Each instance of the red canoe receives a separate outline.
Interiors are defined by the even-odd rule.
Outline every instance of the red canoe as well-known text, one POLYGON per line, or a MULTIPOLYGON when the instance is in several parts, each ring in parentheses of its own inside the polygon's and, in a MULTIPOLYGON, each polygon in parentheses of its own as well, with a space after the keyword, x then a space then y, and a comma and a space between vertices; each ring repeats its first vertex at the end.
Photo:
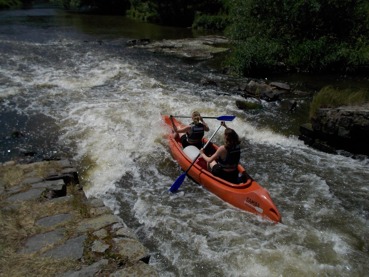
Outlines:
MULTIPOLYGON (((208 190, 232 205, 241 209, 264 217, 276 222, 281 222, 281 215, 273 202, 267 190, 265 189, 248 175, 245 170, 241 165, 238 165, 240 180, 240 184, 234 184, 212 175, 207 169, 206 162, 201 158, 199 158, 190 169, 187 173, 192 179, 203 186, 208 190)), ((174 158, 183 170, 187 170, 190 166, 198 153, 198 150, 193 147, 189 146, 190 149, 183 150, 180 140, 175 140, 174 135, 171 131, 168 137, 169 145, 171 153, 174 158)), ((164 122, 172 129, 172 124, 169 116, 165 115, 163 117, 164 122)), ((172 118, 177 127, 177 129, 184 125, 174 118, 172 118)), ((213 152, 218 146, 212 143, 207 148, 213 148, 213 152)), ((205 138, 203 142, 207 142, 205 138)))

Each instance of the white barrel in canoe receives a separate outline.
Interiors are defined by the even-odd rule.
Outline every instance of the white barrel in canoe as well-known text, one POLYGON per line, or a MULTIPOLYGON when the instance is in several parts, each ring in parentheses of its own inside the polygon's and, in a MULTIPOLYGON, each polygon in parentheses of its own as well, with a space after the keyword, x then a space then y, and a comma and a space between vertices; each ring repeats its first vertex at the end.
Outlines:
POLYGON ((183 150, 186 155, 193 161, 194 161, 199 154, 200 153, 198 148, 192 145, 188 145, 190 146, 185 147, 183 150))

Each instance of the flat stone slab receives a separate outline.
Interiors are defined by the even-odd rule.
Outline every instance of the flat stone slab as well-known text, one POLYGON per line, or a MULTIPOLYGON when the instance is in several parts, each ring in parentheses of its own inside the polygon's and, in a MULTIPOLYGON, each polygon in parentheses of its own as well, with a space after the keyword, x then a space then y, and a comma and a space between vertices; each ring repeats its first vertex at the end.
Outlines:
POLYGON ((204 60, 211 59, 216 54, 229 51, 229 47, 224 47, 220 46, 228 43, 227 38, 220 36, 202 36, 204 37, 191 38, 172 40, 167 40, 157 41, 143 45, 139 45, 135 47, 139 47, 144 48, 150 51, 155 52, 163 53, 180 57, 184 58, 188 58, 198 60, 204 60))
POLYGON ((62 186, 66 185, 62 179, 58 179, 56 180, 50 181, 46 181, 35 183, 32 184, 32 187, 35 188, 41 188, 56 189, 60 190, 62 186))
POLYGON ((24 248, 20 250, 20 253, 26 253, 24 254, 34 253, 40 250, 44 247, 48 245, 52 245, 56 243, 58 243, 64 239, 64 235, 65 229, 61 228, 63 229, 59 229, 45 233, 38 234, 34 236, 29 238, 26 243, 24 248))
POLYGON ((32 200, 36 200, 40 198, 44 190, 44 188, 33 188, 35 189, 26 190, 28 191, 18 193, 11 196, 6 199, 6 201, 10 202, 27 201, 32 200))
POLYGON ((104 215, 90 219, 86 219, 81 222, 77 228, 78 233, 79 232, 85 232, 90 230, 95 231, 93 230, 98 230, 102 228, 118 222, 119 222, 119 218, 116 216, 112 214, 106 214, 104 215))
POLYGON ((51 216, 42 218, 37 221, 36 224, 45 227, 50 227, 58 224, 67 222, 71 220, 72 219, 72 215, 68 213, 64 213, 66 214, 58 214, 51 216))
POLYGON ((21 184, 22 185, 37 183, 42 182, 43 180, 43 178, 37 177, 29 177, 25 179, 24 179, 21 184))
POLYGON ((82 235, 68 240, 65 243, 46 252, 41 256, 43 256, 62 259, 70 259, 77 260, 82 258, 83 254, 84 247, 84 243, 87 238, 87 236, 86 235, 82 235))

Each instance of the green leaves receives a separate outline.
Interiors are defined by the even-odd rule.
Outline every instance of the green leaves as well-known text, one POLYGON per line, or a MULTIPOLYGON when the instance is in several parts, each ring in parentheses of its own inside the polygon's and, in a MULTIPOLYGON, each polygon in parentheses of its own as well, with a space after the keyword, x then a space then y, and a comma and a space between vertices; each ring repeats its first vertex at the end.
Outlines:
POLYGON ((229 61, 233 71, 244 75, 254 71, 273 70, 281 69, 280 64, 286 64, 284 68, 295 68, 303 71, 314 72, 335 70, 340 71, 354 70, 363 65, 369 67, 369 19, 368 14, 369 6, 368 1, 361 0, 353 1, 331 0, 327 1, 313 0, 246 0, 234 0, 229 2, 230 24, 227 29, 227 34, 232 40, 235 46, 229 61))
POLYGON ((21 1, 19 0, 0 0, 0 9, 7 8, 12 8, 19 7, 21 5, 21 1))

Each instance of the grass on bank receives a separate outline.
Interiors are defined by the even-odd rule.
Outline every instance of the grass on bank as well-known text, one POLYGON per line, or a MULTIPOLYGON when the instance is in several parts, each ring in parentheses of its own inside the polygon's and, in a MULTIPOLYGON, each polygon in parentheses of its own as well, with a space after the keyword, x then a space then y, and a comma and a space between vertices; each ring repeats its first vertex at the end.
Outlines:
POLYGON ((316 111, 320 108, 333 108, 341 106, 352 106, 363 105, 369 102, 369 89, 362 89, 358 90, 348 89, 338 89, 331 86, 328 86, 323 88, 314 96, 310 106, 310 118, 314 117, 316 111))
MULTIPOLYGON (((6 193, 0 193, 0 276, 12 276, 16 277, 31 276, 55 276, 59 273, 69 270, 75 270, 79 267, 79 262, 68 259, 56 259, 48 257, 42 257, 40 253, 47 251, 50 246, 46 246, 36 253, 20 253, 19 251, 24 246, 27 239, 37 234, 48 232, 60 227, 59 225, 48 227, 44 227, 34 224, 38 219, 57 214, 67 213, 71 213, 71 205, 74 219, 63 226, 66 232, 65 239, 68 239, 69 233, 73 233, 74 226, 82 219, 88 217, 88 212, 84 200, 83 194, 73 185, 67 185, 68 195, 74 196, 66 202, 62 201, 51 201, 33 200, 17 203, 5 202, 6 193)), ((42 178, 53 172, 61 170, 60 164, 52 162, 39 162, 31 164, 16 164, 0 165, 0 185, 6 191, 10 191, 20 184, 25 179, 31 177, 37 177, 42 178)))
MULTIPOLYGON (((68 205, 64 202, 50 202, 27 201, 27 202, 19 204, 18 209, 14 210, 2 205, 6 204, 1 202, 0 209, 0 260, 1 266, 0 275, 17 277, 26 276, 54 276, 61 272, 69 270, 76 270, 79 264, 75 261, 68 259, 56 259, 49 257, 43 257, 38 253, 20 253, 19 251, 23 246, 28 237, 41 233, 45 233, 54 230, 55 226, 51 227, 41 227, 34 224, 35 221, 46 216, 49 216, 56 212, 61 213, 69 212, 68 205)), ((76 222, 72 222, 66 227, 66 233, 76 222)), ((40 251, 45 251, 49 248, 47 246, 40 251)), ((77 214, 77 218, 82 218, 77 214)))

